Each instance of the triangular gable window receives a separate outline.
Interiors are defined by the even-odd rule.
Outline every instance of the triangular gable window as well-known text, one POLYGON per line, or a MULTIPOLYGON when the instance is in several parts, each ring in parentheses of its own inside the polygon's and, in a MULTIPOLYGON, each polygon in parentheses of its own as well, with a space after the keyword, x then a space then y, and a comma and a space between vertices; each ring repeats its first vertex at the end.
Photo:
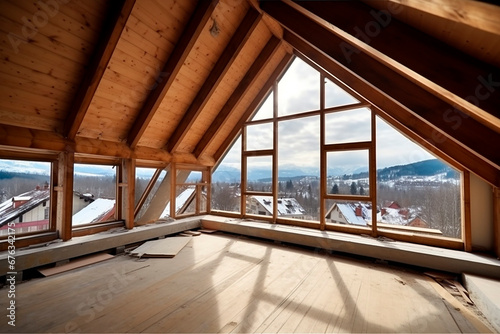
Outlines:
POLYGON ((243 145, 238 141, 241 149, 241 170, 247 172, 241 174, 241 203, 247 204, 240 208, 241 217, 278 221, 285 219, 300 219, 308 222, 299 224, 317 228, 387 236, 407 240, 408 235, 418 235, 418 242, 444 237, 457 239, 457 246, 462 238, 461 191, 460 172, 432 155, 408 137, 414 136, 406 131, 402 133, 388 124, 382 117, 388 117, 329 73, 319 71, 320 67, 297 57, 280 78, 252 118, 245 123, 242 134, 243 145), (303 215, 289 216, 277 211, 261 216, 253 198, 267 195, 276 205, 280 198, 294 198, 303 208, 303 215), (335 216, 333 208, 340 205, 353 211, 346 214, 335 216), (386 207, 386 203, 398 203, 398 208, 386 207))

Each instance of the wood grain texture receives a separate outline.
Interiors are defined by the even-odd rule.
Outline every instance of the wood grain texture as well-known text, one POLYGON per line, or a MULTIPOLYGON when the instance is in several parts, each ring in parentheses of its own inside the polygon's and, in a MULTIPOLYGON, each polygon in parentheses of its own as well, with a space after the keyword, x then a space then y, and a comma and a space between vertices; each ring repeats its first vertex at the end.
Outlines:
POLYGON ((288 246, 216 234, 203 234, 193 239, 173 259, 150 259, 141 263, 128 256, 121 256, 69 272, 25 283, 17 287, 19 291, 16 329, 23 332, 44 331, 56 332, 74 330, 85 332, 161 332, 193 333, 234 332, 302 333, 310 332, 459 332, 476 328, 470 320, 459 312, 452 313, 424 275, 411 269, 387 265, 288 246))

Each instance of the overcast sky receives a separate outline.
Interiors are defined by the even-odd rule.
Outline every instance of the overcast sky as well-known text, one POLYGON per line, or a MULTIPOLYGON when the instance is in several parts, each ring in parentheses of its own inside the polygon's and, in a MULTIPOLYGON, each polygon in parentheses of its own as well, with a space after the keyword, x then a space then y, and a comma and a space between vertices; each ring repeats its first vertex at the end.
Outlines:
MULTIPOLYGON (((320 116, 315 116, 300 119, 279 122, 278 133, 279 142, 278 149, 279 166, 293 166, 319 169, 320 151, 320 116)), ((319 91, 320 81, 319 73, 297 57, 278 84, 278 116, 294 114, 305 111, 318 110, 320 95, 319 91)), ((377 119, 377 168, 406 164, 434 158, 434 156, 418 146, 394 129, 381 119, 377 119)), ((326 131, 326 144, 332 144, 362 141, 369 141, 371 137, 370 128, 370 110, 366 108, 355 108, 351 110, 327 114, 325 119, 326 131)), ((272 149, 272 143, 273 125, 269 123, 248 127, 249 141, 246 149, 272 149)), ((336 164, 346 168, 354 168, 367 165, 367 151, 355 152, 328 154, 328 168, 336 164)), ((359 101, 328 79, 325 87, 325 107, 331 107, 352 104, 359 101)), ((229 152, 224 161, 224 165, 239 168, 240 163, 241 143, 238 139, 237 147, 229 152)), ((272 93, 256 115, 253 120, 272 118, 272 102, 273 98, 272 93)))

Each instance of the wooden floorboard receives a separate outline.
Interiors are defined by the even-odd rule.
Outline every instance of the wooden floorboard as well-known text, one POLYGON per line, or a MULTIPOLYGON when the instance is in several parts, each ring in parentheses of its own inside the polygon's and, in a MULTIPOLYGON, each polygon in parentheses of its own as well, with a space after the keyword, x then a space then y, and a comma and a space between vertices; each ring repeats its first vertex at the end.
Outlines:
MULTIPOLYGON (((16 327, 9 327, 5 318, 0 325, 0 332, 33 332, 140 333, 242 333, 265 332, 269 333, 344 332, 455 332, 468 331, 474 328, 465 316, 445 302, 429 282, 429 278, 412 268, 376 263, 371 260, 328 253, 320 250, 286 245, 218 232, 214 234, 203 234, 193 239, 173 258, 158 258, 138 259, 125 254, 112 259, 48 277, 34 279, 16 285, 16 327)), ((7 290, 4 286, 0 291, 0 308, 7 309, 7 290)))

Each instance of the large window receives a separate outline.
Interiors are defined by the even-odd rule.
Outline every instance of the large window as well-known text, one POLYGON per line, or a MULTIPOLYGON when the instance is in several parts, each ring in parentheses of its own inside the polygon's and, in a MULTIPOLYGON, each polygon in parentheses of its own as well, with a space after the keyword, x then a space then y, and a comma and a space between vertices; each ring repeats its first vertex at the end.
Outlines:
MULTIPOLYGON (((441 238, 461 240, 463 227, 460 170, 439 159, 411 140, 411 134, 398 131, 383 119, 384 114, 336 78, 296 57, 285 74, 278 81, 252 118, 244 125, 242 141, 232 148, 233 154, 242 148, 239 170, 235 159, 232 168, 235 177, 241 176, 241 197, 245 206, 240 216, 252 218, 256 216, 275 221, 300 218, 311 226, 334 230, 387 236, 410 240, 416 236, 420 242, 431 239, 441 238)), ((219 174, 228 166, 223 162, 214 174, 214 194, 229 189, 218 184, 219 174)), ((213 201, 213 208, 222 208, 222 200, 213 201)), ((237 198, 238 191, 233 191, 233 199, 237 198)))
POLYGON ((51 180, 51 163, 25 160, 14 160, 0 159, 0 237, 5 237, 14 231, 15 235, 45 231, 51 229, 51 201, 52 197, 51 180))

